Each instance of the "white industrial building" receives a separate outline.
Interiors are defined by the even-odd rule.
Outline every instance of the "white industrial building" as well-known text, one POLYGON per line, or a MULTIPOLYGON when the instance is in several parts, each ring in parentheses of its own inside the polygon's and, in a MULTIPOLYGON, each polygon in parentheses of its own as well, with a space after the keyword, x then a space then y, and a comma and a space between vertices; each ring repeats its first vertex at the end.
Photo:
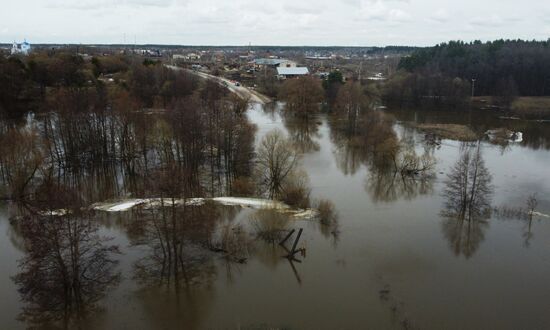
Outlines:
POLYGON ((279 79, 295 78, 296 77, 302 76, 309 75, 309 71, 307 67, 277 67, 277 74, 279 79))

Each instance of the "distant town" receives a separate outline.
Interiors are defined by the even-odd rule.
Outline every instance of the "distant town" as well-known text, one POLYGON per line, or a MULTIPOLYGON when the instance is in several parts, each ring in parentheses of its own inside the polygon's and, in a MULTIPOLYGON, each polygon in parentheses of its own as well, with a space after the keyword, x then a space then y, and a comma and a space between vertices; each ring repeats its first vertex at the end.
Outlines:
POLYGON ((73 45, 41 44, 31 45, 29 41, 25 40, 21 42, 14 41, 12 45, 6 44, 0 45, 0 51, 7 55, 27 56, 33 51, 46 51, 50 53, 73 51, 87 61, 91 61, 93 57, 120 55, 131 55, 154 61, 158 61, 199 71, 213 73, 252 87, 254 83, 254 77, 258 75, 274 77, 280 80, 306 75, 314 75, 326 80, 331 71, 336 70, 341 71, 345 79, 364 80, 383 80, 395 71, 400 58, 411 53, 418 48, 412 47, 296 47, 273 46, 192 46, 150 45, 73 45))

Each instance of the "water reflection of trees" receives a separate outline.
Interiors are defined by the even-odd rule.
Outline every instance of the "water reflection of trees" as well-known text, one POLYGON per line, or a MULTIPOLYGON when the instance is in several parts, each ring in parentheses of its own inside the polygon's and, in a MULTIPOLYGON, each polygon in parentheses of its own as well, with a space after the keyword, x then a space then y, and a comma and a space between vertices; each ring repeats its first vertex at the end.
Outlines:
POLYGON ((371 110, 363 113, 358 117, 353 117, 355 122, 351 125, 347 116, 343 117, 336 115, 331 118, 331 137, 336 148, 335 155, 339 169, 345 174, 355 174, 362 164, 367 167, 368 177, 365 185, 366 189, 371 195, 374 201, 389 202, 402 198, 411 199, 420 194, 430 194, 433 186, 435 159, 428 148, 421 156, 417 154, 414 143, 408 143, 407 139, 399 140, 393 128, 393 119, 380 112, 371 110))
POLYGON ((389 168, 372 168, 369 172, 368 178, 366 182, 366 188, 375 202, 392 202, 403 198, 407 200, 413 199, 419 195, 426 195, 433 192, 433 177, 429 176, 409 176, 403 175, 389 168))
MULTIPOLYGON (((142 284, 165 284, 169 286, 173 283, 173 288, 188 287, 193 284, 205 282, 212 279, 215 270, 210 253, 205 248, 204 244, 209 241, 210 236, 214 229, 217 215, 212 207, 199 207, 191 206, 183 207, 169 206, 154 210, 141 212, 136 215, 136 219, 140 223, 135 225, 140 227, 141 233, 133 243, 146 246, 149 252, 135 264, 135 276, 142 284)), ((171 203, 169 199, 165 203, 171 203)))
POLYGON ((107 290, 119 282, 119 274, 114 270, 117 263, 113 256, 118 253, 118 246, 108 244, 110 239, 100 234, 98 225, 91 212, 86 210, 73 192, 60 188, 47 187, 41 192, 39 202, 50 207, 40 208, 31 204, 30 209, 46 210, 45 214, 31 212, 17 221, 18 231, 25 241, 25 257, 19 262, 20 272, 13 278, 25 304, 20 317, 30 324, 43 324, 60 322, 67 327, 88 315, 96 309, 98 301, 105 295, 107 290), (63 214, 56 208, 61 205, 65 206, 63 214))
POLYGON ((318 130, 321 123, 318 119, 310 116, 306 117, 296 115, 285 110, 282 115, 284 124, 289 133, 289 136, 295 147, 300 153, 308 153, 318 151, 320 147, 319 143, 314 140, 320 137, 318 130))
POLYGON ((483 160, 481 147, 479 143, 476 148, 463 147, 459 159, 451 169, 445 182, 444 194, 446 201, 441 213, 444 218, 443 231, 455 255, 463 255, 467 258, 471 257, 478 249, 485 236, 485 230, 489 227, 488 220, 491 215, 490 203, 493 191, 492 183, 492 177, 483 160))

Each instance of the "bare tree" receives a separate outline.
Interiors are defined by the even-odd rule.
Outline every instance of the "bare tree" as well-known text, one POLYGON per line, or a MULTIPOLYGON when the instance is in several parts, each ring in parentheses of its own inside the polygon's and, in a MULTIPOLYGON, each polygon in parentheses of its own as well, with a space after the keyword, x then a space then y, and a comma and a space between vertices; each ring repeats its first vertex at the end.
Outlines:
POLYGON ((535 210, 538 205, 538 202, 536 194, 537 193, 530 195, 527 199, 526 203, 528 211, 528 220, 527 229, 523 236, 524 236, 525 240, 524 243, 527 248, 530 244, 530 240, 533 238, 534 234, 532 232, 532 223, 533 217, 535 210))
POLYGON ((532 219, 533 215, 537 206, 538 206, 538 202, 536 194, 533 194, 529 196, 526 202, 526 203, 528 210, 529 218, 532 219))
POLYGON ((485 165, 482 157, 480 144, 474 151, 470 149, 463 151, 459 159, 453 167, 445 183, 444 195, 446 198, 445 209, 441 214, 446 220, 443 225, 444 233, 449 240, 455 254, 463 254, 468 258, 476 251, 484 237, 484 230, 488 225, 487 220, 490 216, 490 203, 493 190, 491 182, 492 177, 485 165))
POLYGON ((9 187, 10 193, 10 198, 19 199, 25 197, 27 188, 37 173, 44 164, 44 157, 42 147, 42 141, 39 136, 37 131, 31 130, 12 128, 4 134, 0 136, 0 179, 9 187))
POLYGON ((448 210, 453 210, 457 216, 465 218, 472 219, 484 212, 489 208, 493 189, 491 183, 492 177, 485 164, 481 152, 481 147, 479 144, 473 153, 471 150, 463 151, 460 158, 451 170, 446 181, 446 186, 444 193, 448 200, 446 205, 448 210))
POLYGON ((319 104, 323 99, 324 92, 320 80, 312 76, 306 76, 295 79, 289 79, 283 83, 280 93, 280 98, 286 102, 286 110, 297 115, 307 118, 313 113, 317 112, 319 109, 319 104))
POLYGON ((336 113, 345 117, 348 126, 347 129, 351 134, 355 134, 357 130, 358 119, 361 115, 361 114, 367 110, 368 100, 360 83, 356 82, 347 82, 344 86, 339 88, 336 99, 335 105, 336 113))
POLYGON ((262 140, 258 148, 257 157, 257 166, 256 168, 258 181, 260 189, 264 192, 271 198, 277 197, 282 193, 284 182, 288 177, 296 168, 298 164, 298 154, 293 147, 292 142, 287 139, 280 130, 275 130, 268 133, 262 140))

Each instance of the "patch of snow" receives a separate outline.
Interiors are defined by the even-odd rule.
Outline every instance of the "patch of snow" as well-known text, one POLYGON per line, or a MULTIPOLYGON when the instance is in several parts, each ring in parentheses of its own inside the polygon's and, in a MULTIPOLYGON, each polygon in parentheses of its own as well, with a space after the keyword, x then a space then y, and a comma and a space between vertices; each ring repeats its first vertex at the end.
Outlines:
POLYGON ((194 206, 200 206, 205 204, 205 199, 203 198, 190 198, 185 201, 185 205, 194 206))
POLYGON ((485 136, 486 134, 490 140, 494 142, 498 142, 500 140, 505 139, 509 141, 507 142, 514 143, 521 143, 523 140, 523 133, 518 131, 518 132, 505 129, 492 129, 494 130, 489 130, 485 132, 485 136))
POLYGON ((163 207, 180 206, 184 205, 191 206, 197 206, 204 205, 206 201, 212 201, 219 204, 227 206, 237 206, 255 209, 272 209, 289 214, 292 217, 298 219, 313 219, 317 217, 319 213, 314 209, 293 209, 285 203, 275 200, 255 198, 233 197, 217 197, 215 198, 200 198, 178 199, 165 198, 161 200, 160 198, 136 199, 128 199, 117 202, 105 203, 97 203, 91 206, 92 209, 107 212, 122 212, 127 211, 137 206, 140 206, 146 209, 154 209, 163 207))
POLYGON ((273 209, 288 209, 289 206, 281 202, 273 200, 266 199, 252 198, 230 197, 216 197, 211 200, 221 204, 229 206, 233 205, 237 206, 248 207, 258 209, 266 208, 273 209))
POLYGON ((517 143, 521 143, 523 140, 523 133, 521 132, 516 132, 511 136, 510 141, 510 142, 517 143))
POLYGON ((291 215, 295 218, 302 219, 313 219, 317 217, 318 217, 319 213, 317 210, 313 209, 308 209, 304 210, 300 210, 293 214, 291 215))
POLYGON ((540 212, 535 211, 533 212, 529 212, 530 215, 542 217, 546 218, 550 218, 550 215, 545 214, 540 212))
POLYGON ((37 212, 41 215, 44 216, 62 216, 66 215, 70 213, 70 211, 66 209, 58 209, 56 210, 51 210, 37 212))
POLYGON ((145 199, 129 199, 116 203, 98 203, 93 205, 92 208, 95 210, 110 212, 119 212, 126 211, 138 205, 140 205, 145 203, 148 201, 145 199))

